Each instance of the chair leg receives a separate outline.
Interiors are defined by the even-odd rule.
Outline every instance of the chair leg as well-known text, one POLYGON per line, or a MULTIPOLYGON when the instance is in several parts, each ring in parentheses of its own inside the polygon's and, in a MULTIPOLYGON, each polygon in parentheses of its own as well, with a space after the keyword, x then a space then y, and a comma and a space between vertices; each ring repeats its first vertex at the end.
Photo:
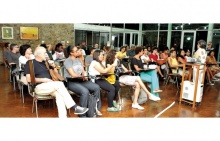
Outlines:
POLYGON ((15 76, 13 76, 13 85, 15 91, 15 76))
POLYGON ((35 100, 35 98, 33 98, 32 109, 32 114, 34 112, 35 100))
POLYGON ((122 105, 121 92, 121 87, 118 92, 119 102, 120 105, 122 105))
POLYGON ((37 101, 38 101, 37 98, 35 102, 36 113, 37 119, 38 117, 38 112, 37 101))
POLYGON ((23 89, 23 85, 21 85, 21 88, 22 100, 24 104, 24 98, 23 89))

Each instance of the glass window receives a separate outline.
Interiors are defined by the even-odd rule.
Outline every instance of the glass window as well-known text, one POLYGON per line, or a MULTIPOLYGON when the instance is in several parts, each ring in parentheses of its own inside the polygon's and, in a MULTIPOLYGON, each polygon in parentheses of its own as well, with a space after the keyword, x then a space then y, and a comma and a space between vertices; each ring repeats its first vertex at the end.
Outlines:
POLYGON ((125 23, 125 28, 128 29, 139 30, 139 23, 135 23, 129 24, 131 23, 125 23))
POLYGON ((172 30, 182 30, 183 25, 181 24, 183 23, 173 23, 172 26, 172 30))
POLYGON ((178 50, 180 48, 181 40, 181 31, 172 31, 171 36, 171 43, 170 47, 174 47, 178 50))
POLYGON ((160 30, 168 30, 168 24, 165 24, 161 23, 160 26, 160 30))
POLYGON ((158 45, 159 49, 159 50, 163 50, 164 47, 167 46, 167 31, 160 31, 159 34, 159 47, 158 45))
POLYGON ((214 29, 220 29, 220 24, 214 24, 213 30, 214 29))
POLYGON ((80 30, 75 30, 75 45, 79 45, 83 42, 81 41, 86 41, 86 36, 87 38, 86 31, 80 30))
POLYGON ((115 23, 117 24, 112 24, 112 27, 119 28, 124 28, 124 24, 122 23, 115 23))
POLYGON ((125 33, 125 44, 129 45, 130 47, 130 33, 125 33))
POLYGON ((145 24, 143 24, 142 27, 143 32, 145 30, 158 30, 158 23, 153 24, 151 23, 147 24, 149 23, 145 24))
POLYGON ((132 42, 132 44, 137 45, 138 43, 138 34, 137 33, 133 33, 132 42))
POLYGON ((208 23, 200 24, 190 23, 187 23, 183 24, 183 29, 186 30, 208 30, 208 23))
POLYGON ((146 46, 157 46, 157 40, 158 32, 152 32, 154 31, 150 32, 144 32, 143 35, 143 45, 146 46))

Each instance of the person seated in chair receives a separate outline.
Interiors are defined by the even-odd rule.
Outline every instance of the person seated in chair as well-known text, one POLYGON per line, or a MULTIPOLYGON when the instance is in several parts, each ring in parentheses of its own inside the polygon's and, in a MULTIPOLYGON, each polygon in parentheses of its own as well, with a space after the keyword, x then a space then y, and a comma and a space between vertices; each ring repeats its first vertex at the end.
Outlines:
MULTIPOLYGON (((147 64, 151 62, 153 62, 149 57, 147 54, 148 54, 148 52, 147 48, 144 48, 144 52, 142 56, 141 57, 142 63, 146 63, 147 64)), ((159 66, 157 64, 157 67, 155 69, 160 75, 163 79, 164 77, 159 66)))
MULTIPOLYGON (((53 81, 50 75, 49 71, 46 66, 45 62, 47 57, 46 49, 43 47, 38 47, 35 49, 34 56, 35 54, 35 59, 33 59, 33 64, 35 75, 35 80, 37 84, 35 88, 35 92, 38 93, 42 93, 46 92, 46 93, 50 92, 50 96, 51 95, 56 97, 56 102, 58 110, 58 114, 59 118, 66 118, 67 116, 67 112, 66 108, 68 109, 73 108, 74 112, 74 114, 85 114, 88 110, 88 108, 81 107, 76 104, 68 92, 63 82, 59 81, 53 81)), ((24 69, 24 73, 26 76, 27 82, 31 82, 31 78, 30 74, 29 63, 27 62, 24 69)))
POLYGON ((52 56, 54 61, 55 60, 65 59, 65 57, 63 49, 63 45, 60 43, 58 43, 55 47, 55 52, 52 56))
POLYGON ((210 75, 208 75, 210 81, 211 83, 211 80, 217 81, 220 79, 218 79, 220 76, 220 67, 219 67, 215 58, 215 54, 214 50, 211 50, 208 54, 207 59, 206 57, 207 71, 211 72, 210 73, 210 75), (216 77, 218 78, 215 78, 216 77))
MULTIPOLYGON (((183 64, 179 64, 176 58, 176 51, 175 50, 171 50, 170 53, 170 57, 168 57, 168 63, 169 67, 172 67, 172 73, 177 73, 182 76, 183 74, 183 69, 180 67, 183 67, 183 64)), ((185 70, 187 71, 184 72, 185 74, 184 80, 187 80, 189 76, 189 71, 185 70)))
MULTIPOLYGON (((25 45, 21 45, 19 51, 21 55, 19 58, 19 70, 24 70, 24 67, 27 61, 35 58, 36 57, 32 54, 32 50, 30 45, 26 44, 25 45)), ((24 76, 22 72, 19 77, 19 75, 15 76, 17 77, 17 80, 19 80, 26 85, 27 85, 27 81, 25 76, 24 76), (19 78, 20 76, 20 80, 19 78)))
MULTIPOLYGON (((116 50, 112 49, 107 56, 106 60, 106 64, 109 65, 113 64, 116 60, 117 62, 117 66, 112 68, 112 70, 114 73, 116 69, 116 75, 118 75, 119 77, 119 82, 124 84, 127 85, 134 86, 135 90, 134 95, 134 99, 132 104, 132 108, 136 108, 143 111, 144 107, 140 106, 137 102, 141 87, 143 89, 150 99, 155 101, 159 100, 158 97, 155 96, 148 91, 146 87, 142 81, 139 76, 124 75, 120 76, 119 72, 119 71, 126 72, 130 72, 132 71, 124 67, 124 65, 120 63, 121 62, 117 59, 118 57, 116 53, 116 50)), ((116 82, 118 83, 116 79, 115 75, 112 75, 111 83, 116 82)))
POLYGON ((104 64, 103 66, 104 54, 99 50, 95 50, 94 54, 93 55, 93 61, 91 63, 89 67, 89 75, 97 77, 96 78, 92 80, 97 84, 104 90, 108 91, 108 106, 107 111, 110 112, 118 112, 119 110, 118 105, 117 107, 116 101, 113 100, 116 99, 116 96, 114 96, 118 94, 119 87, 118 89, 117 85, 117 83, 115 87, 114 84, 109 83, 106 79, 101 76, 101 74, 106 73, 108 73, 111 69, 117 65, 115 61, 112 65, 108 65, 106 68, 104 64))
POLYGON ((147 70, 144 66, 142 62, 141 57, 143 54, 143 48, 141 47, 137 47, 135 50, 136 55, 132 58, 131 63, 131 69, 140 73, 140 78, 145 81, 148 82, 152 83, 151 84, 150 89, 151 87, 151 93, 157 97, 158 97, 158 100, 160 100, 159 95, 158 93, 163 91, 159 89, 159 82, 156 70, 155 69, 149 70, 147 70))
MULTIPOLYGON (((69 81, 69 89, 74 92, 80 95, 80 100, 79 105, 83 107, 86 107, 88 103, 88 100, 90 92, 93 92, 95 96, 99 99, 97 105, 96 113, 99 117, 100 116, 103 114, 98 110, 101 110, 101 106, 100 91, 100 86, 90 81, 88 81, 88 77, 84 77, 81 82, 80 80, 77 81, 69 81)), ((85 73, 84 67, 81 61, 78 57, 80 53, 80 50, 75 46, 68 46, 67 48, 67 52, 69 55, 69 57, 65 60, 64 65, 65 69, 64 70, 64 77, 72 77, 72 78, 76 77, 87 76, 86 71, 85 73)), ((82 115, 82 117, 84 116, 86 115, 82 115)))

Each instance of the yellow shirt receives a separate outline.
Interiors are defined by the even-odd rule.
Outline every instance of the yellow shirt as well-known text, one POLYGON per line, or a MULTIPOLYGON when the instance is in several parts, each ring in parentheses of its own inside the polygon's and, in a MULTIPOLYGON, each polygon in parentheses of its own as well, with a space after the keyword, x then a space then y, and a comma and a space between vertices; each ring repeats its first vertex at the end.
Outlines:
POLYGON ((105 79, 111 84, 115 84, 116 80, 114 73, 114 72, 111 71, 108 73, 112 74, 114 74, 109 76, 105 79))
POLYGON ((122 58, 126 57, 126 52, 122 53, 120 50, 119 52, 117 52, 118 59, 122 59, 122 58))
MULTIPOLYGON (((174 58, 170 57, 172 62, 172 65, 178 65, 178 62, 176 58, 174 58)), ((172 73, 177 73, 177 69, 172 69, 172 73)))

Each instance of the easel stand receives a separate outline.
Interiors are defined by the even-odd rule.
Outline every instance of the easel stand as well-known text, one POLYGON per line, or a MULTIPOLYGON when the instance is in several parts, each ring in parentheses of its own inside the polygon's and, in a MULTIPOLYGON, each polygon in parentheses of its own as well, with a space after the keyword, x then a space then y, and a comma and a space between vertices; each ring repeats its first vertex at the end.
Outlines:
MULTIPOLYGON (((198 95, 197 91, 201 92, 200 91, 199 89, 198 91, 198 85, 199 87, 199 88, 204 86, 204 80, 205 76, 206 66, 205 64, 198 64, 190 63, 186 63, 185 65, 184 63, 183 70, 182 81, 181 86, 181 90, 180 94, 179 103, 184 102, 188 103, 192 105, 192 109, 196 109, 195 108, 197 97, 197 93, 198 95), (194 85, 194 86, 193 90, 195 91, 190 91, 189 95, 190 94, 194 93, 193 94, 192 102, 191 100, 186 100, 188 99, 183 98, 183 93, 185 86, 183 85, 186 84, 186 80, 184 84, 184 79, 184 78, 186 70, 186 66, 189 67, 196 68, 196 74, 192 74, 195 75, 196 75, 195 78, 195 82, 192 82, 191 75, 189 77, 189 82, 187 83, 190 83, 194 85), (199 81, 199 75, 200 75, 199 71, 203 71, 203 75, 201 81, 199 81), (201 69, 200 66, 203 66, 201 69)), ((203 91, 203 88, 202 89, 203 91)))

